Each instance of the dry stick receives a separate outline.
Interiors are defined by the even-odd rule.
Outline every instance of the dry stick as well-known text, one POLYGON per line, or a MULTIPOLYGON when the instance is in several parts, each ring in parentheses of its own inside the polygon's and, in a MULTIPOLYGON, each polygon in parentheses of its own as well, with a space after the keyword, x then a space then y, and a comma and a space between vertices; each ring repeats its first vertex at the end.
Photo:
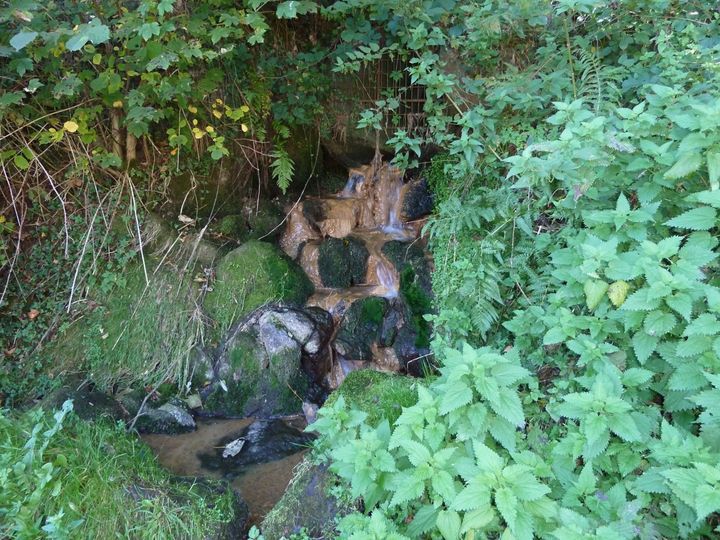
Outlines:
POLYGON ((137 233, 138 243, 146 284, 146 286, 149 286, 149 280, 147 270, 142 243, 142 239, 139 220, 137 212, 137 206, 135 198, 135 189, 130 178, 126 172, 126 179, 129 183, 131 198, 132 208, 135 220, 136 229, 137 233))
POLYGON ((292 213, 299 203, 303 196, 310 180, 314 175, 318 159, 320 147, 320 142, 319 131, 318 134, 318 141, 316 150, 316 154, 312 169, 298 198, 293 205, 290 210, 285 216, 282 221, 271 230, 267 233, 259 238, 260 241, 267 237, 273 233, 283 225, 288 219, 290 214, 292 213))
POLYGON ((81 266, 94 226, 95 219, 102 208, 102 205, 107 198, 113 191, 109 191, 101 201, 100 200, 98 206, 90 222, 87 233, 86 233, 81 252, 76 263, 76 267, 71 285, 69 297, 66 310, 69 314, 70 312, 77 283, 77 280, 81 266))
POLYGON ((24 223, 24 214, 22 219, 16 205, 16 198, 13 193, 12 184, 6 170, 4 162, 2 162, 3 173, 7 181, 10 192, 13 207, 18 225, 18 235, 14 254, 8 270, 7 276, 0 299, 0 305, 2 305, 8 290, 9 285, 20 251, 22 235, 24 223))
POLYGON ((41 159, 35 159, 35 161, 45 174, 50 184, 53 191, 57 196, 62 208, 64 219, 65 242, 64 243, 64 258, 68 259, 69 253, 69 230, 68 219, 65 202, 61 195, 57 189, 51 175, 49 173, 42 163, 41 159))

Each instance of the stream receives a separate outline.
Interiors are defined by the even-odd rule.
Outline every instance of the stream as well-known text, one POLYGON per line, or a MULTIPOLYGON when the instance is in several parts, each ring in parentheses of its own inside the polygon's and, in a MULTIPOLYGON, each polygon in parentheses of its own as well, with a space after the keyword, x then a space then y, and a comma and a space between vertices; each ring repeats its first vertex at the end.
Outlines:
MULTIPOLYGON (((417 346, 417 329, 412 324, 413 309, 401 293, 401 265, 406 263, 411 248, 415 248, 414 269, 424 268, 425 284, 429 281, 429 267, 421 247, 414 246, 423 223, 423 219, 412 219, 404 204, 410 190, 419 184, 405 183, 403 172, 387 164, 351 168, 345 188, 339 193, 322 197, 307 197, 288 209, 286 229, 280 239, 281 249, 300 265, 316 288, 303 309, 322 309, 335 328, 315 356, 322 359, 320 373, 325 375, 320 384, 330 391, 337 388, 350 371, 367 368, 391 372, 409 372, 408 364, 422 355, 417 346), (376 312, 364 305, 352 306, 374 298, 376 312), (391 243, 396 250, 387 250, 391 243)), ((282 496, 313 437, 302 431, 306 424, 305 417, 278 419, 197 419, 196 431, 177 435, 143 435, 143 440, 153 449, 162 465, 180 476, 222 478, 230 481, 250 507, 250 524, 259 524, 282 496), (227 457, 231 449, 238 451, 227 457)))

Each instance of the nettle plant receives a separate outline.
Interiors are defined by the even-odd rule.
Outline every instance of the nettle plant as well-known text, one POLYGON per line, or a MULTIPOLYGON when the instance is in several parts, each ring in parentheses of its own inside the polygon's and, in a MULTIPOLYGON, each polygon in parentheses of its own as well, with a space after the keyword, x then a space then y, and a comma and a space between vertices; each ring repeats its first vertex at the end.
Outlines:
POLYGON ((547 262, 537 270, 545 289, 524 299, 525 306, 503 323, 510 337, 503 355, 488 349, 436 347, 441 377, 418 391, 418 404, 406 409, 394 425, 366 426, 360 413, 343 410, 341 401, 325 413, 318 427, 333 470, 348 482, 354 495, 363 497, 367 516, 349 516, 339 526, 347 538, 409 537, 522 539, 536 537, 565 539, 702 538, 720 533, 720 438, 718 429, 720 398, 720 282, 717 233, 720 204, 720 86, 716 77, 718 49, 688 28, 682 35, 657 37, 658 54, 651 63, 639 64, 636 76, 654 81, 636 87, 621 107, 596 107, 579 99, 559 102, 549 122, 558 128, 558 138, 534 144, 507 160, 516 191, 544 202, 539 212, 559 225, 555 231, 536 235, 535 246, 547 262), (351 532, 351 523, 370 532, 351 532))

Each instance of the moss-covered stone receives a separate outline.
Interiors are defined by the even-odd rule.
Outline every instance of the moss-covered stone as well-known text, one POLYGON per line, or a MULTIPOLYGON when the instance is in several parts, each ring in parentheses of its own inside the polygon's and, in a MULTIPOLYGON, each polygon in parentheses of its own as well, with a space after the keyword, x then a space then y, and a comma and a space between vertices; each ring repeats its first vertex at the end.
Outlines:
POLYGON ((364 283, 366 278, 369 253, 363 242, 350 236, 342 239, 330 238, 323 241, 319 248, 318 261, 319 275, 324 286, 332 288, 345 288, 364 283))
POLYGON ((339 500, 331 493, 333 487, 339 484, 339 480, 325 465, 315 466, 307 458, 296 467, 294 476, 282 498, 264 519, 260 527, 264 537, 268 540, 278 540, 289 537, 294 533, 299 533, 304 527, 311 538, 334 538, 336 519, 357 509, 351 501, 339 500))
POLYGON ((372 344, 380 341, 383 320, 388 306, 387 300, 379 297, 368 297, 355 301, 350 307, 345 314, 336 335, 336 339, 334 345, 335 349, 347 359, 366 361, 372 360, 372 344))
POLYGON ((229 328, 232 323, 251 311, 268 302, 280 300, 290 303, 303 304, 314 290, 312 284, 300 267, 281 252, 277 247, 268 243, 252 240, 229 253, 220 261, 216 270, 216 278, 211 290, 207 295, 204 306, 207 311, 215 321, 214 336, 217 338, 229 328))
POLYGON ((417 384, 424 384, 422 380, 410 377, 365 369, 350 372, 338 389, 332 393, 324 405, 329 406, 335 403, 339 396, 343 396, 348 407, 360 410, 368 414, 367 420, 370 425, 375 425, 383 418, 387 419, 391 425, 400 415, 403 407, 409 407, 417 402, 417 384))
POLYGON ((255 239, 266 239, 270 241, 277 239, 283 231, 281 224, 285 216, 280 206, 271 201, 264 200, 244 200, 241 213, 224 216, 214 226, 215 231, 240 243, 255 239))
POLYGON ((432 212, 434 204, 433 197, 426 179, 422 178, 411 182, 408 187, 402 203, 402 216, 405 221, 411 221, 426 216, 432 212))
POLYGON ((191 270, 183 274, 174 266, 167 264, 158 267, 158 261, 146 256, 147 279, 143 266, 139 261, 128 266, 121 275, 116 275, 114 285, 106 293, 93 295, 93 307, 56 337, 44 351, 59 367, 71 363, 76 369, 79 365, 102 390, 117 385, 125 388, 152 385, 169 380, 178 385, 183 385, 189 356, 197 340, 201 325, 200 318, 194 316, 199 291, 191 270))
POLYGON ((430 265, 422 246, 417 242, 410 243, 396 240, 392 240, 384 244, 382 252, 393 265, 399 274, 402 275, 403 271, 408 267, 412 268, 418 285, 420 286, 427 296, 432 297, 432 283, 430 265))

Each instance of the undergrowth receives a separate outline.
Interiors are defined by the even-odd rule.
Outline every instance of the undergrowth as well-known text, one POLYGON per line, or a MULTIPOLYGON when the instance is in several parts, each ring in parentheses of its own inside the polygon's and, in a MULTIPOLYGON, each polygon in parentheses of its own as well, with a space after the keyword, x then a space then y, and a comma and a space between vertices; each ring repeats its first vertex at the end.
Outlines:
POLYGON ((234 517, 233 495, 230 490, 174 479, 158 465, 151 451, 135 435, 126 433, 124 426, 100 422, 88 423, 79 420, 72 414, 72 402, 67 402, 53 415, 38 409, 22 414, 3 411, 0 415, 0 437, 3 441, 0 456, 0 536, 21 539, 50 538, 107 538, 119 535, 131 538, 201 538, 214 531, 220 531, 234 517))

